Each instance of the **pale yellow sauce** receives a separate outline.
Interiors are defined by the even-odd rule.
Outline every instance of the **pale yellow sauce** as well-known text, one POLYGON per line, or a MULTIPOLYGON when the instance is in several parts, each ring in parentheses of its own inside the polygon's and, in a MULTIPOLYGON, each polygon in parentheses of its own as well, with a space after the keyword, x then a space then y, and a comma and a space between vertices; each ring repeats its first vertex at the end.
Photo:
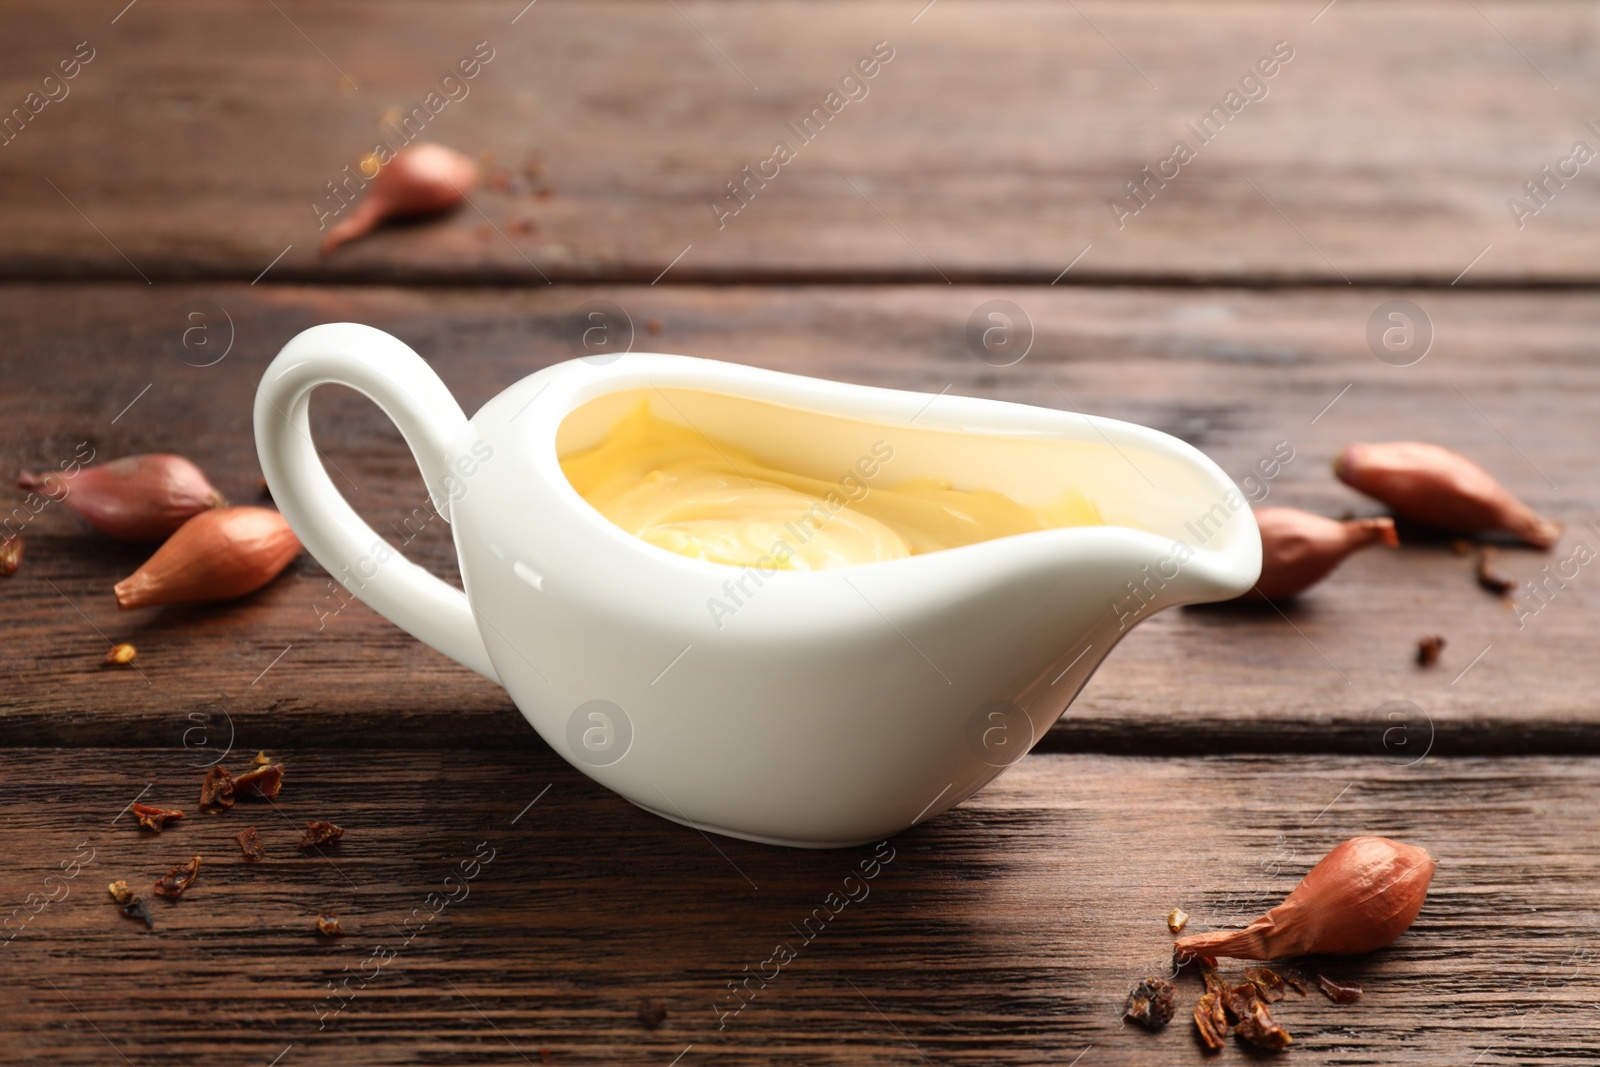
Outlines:
POLYGON ((831 482, 774 468, 741 449, 653 415, 645 402, 616 424, 599 446, 563 457, 561 467, 576 491, 617 527, 650 543, 687 556, 719 563, 768 570, 814 570, 899 558, 1042 529, 1103 523, 1096 507, 1083 493, 1070 489, 1051 505, 1029 508, 992 489, 958 490, 942 479, 918 477, 879 487, 895 455, 889 443, 880 441, 850 469, 831 482))

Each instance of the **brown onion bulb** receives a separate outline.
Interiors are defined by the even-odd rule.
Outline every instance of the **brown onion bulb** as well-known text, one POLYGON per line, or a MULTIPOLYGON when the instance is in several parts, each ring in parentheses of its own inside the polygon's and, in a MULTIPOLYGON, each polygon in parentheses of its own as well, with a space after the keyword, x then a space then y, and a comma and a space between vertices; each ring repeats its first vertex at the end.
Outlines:
POLYGON ((227 503, 196 465, 178 454, 143 454, 124 457, 104 464, 82 468, 73 476, 19 472, 18 487, 36 490, 67 505, 104 534, 124 541, 159 541, 165 539, 196 514, 227 503))
POLYGON ((1426 525, 1459 532, 1506 531, 1537 547, 1549 549, 1560 539, 1562 525, 1543 518, 1519 500, 1482 467, 1456 452, 1425 442, 1402 441, 1371 444, 1349 444, 1334 462, 1334 473, 1348 485, 1386 504, 1396 515, 1426 525))
POLYGON ((1338 521, 1293 508, 1275 507, 1261 509, 1255 513, 1263 548, 1262 570, 1254 591, 1271 600, 1292 597, 1320 581, 1356 550, 1380 543, 1393 547, 1399 543, 1392 520, 1387 517, 1338 521))
POLYGON ((287 522, 277 511, 256 507, 228 507, 207 511, 190 519, 133 574, 116 585, 114 591, 120 609, 159 605, 224 600, 242 596, 263 586, 284 569, 301 551, 301 545, 287 522))
POLYGON ((1391 943, 1410 927, 1422 907, 1436 864, 1425 849, 1383 837, 1353 837, 1325 855, 1283 902, 1243 929, 1196 934, 1177 939, 1174 946, 1181 958, 1214 957, 1265 960, 1316 954, 1355 955, 1373 951, 1391 943))
POLYGON ((387 219, 438 214, 457 206, 477 182, 479 169, 475 161, 461 153, 438 144, 420 143, 402 148, 389 162, 381 164, 365 197, 346 218, 332 228, 322 242, 321 251, 326 256, 345 243, 369 233, 387 219))

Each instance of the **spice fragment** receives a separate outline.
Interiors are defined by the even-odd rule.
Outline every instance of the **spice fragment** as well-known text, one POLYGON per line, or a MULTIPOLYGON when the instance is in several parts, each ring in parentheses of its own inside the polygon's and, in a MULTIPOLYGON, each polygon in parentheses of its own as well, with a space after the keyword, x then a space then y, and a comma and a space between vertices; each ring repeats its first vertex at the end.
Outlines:
POLYGON ((1194 1019, 1199 1038, 1210 1052, 1215 1052, 1223 1048, 1229 1027, 1220 996, 1214 992, 1207 992, 1200 997, 1194 1010, 1194 1019))
POLYGON ((1317 974, 1318 987, 1335 1003, 1346 1004, 1354 1003, 1362 997, 1362 988, 1352 983, 1342 983, 1329 978, 1325 975, 1317 974))
POLYGON ((261 862, 265 857, 265 852, 254 826, 250 826, 234 835, 247 862, 261 862))
POLYGON ((1417 642, 1416 661, 1419 666, 1428 667, 1437 663, 1443 650, 1447 644, 1446 639, 1439 635, 1432 635, 1419 638, 1417 642))
POLYGON ((1269 1004, 1276 1003, 1286 995, 1286 985, 1283 978, 1269 968, 1247 968, 1244 973, 1248 982, 1255 987, 1261 1000, 1269 1004))
POLYGON ((186 815, 182 810, 167 809, 135 802, 130 807, 130 812, 135 816, 142 827, 159 833, 167 823, 183 819, 186 815))
POLYGON ((206 811, 216 807, 232 807, 235 798, 236 782, 226 769, 219 765, 208 768, 202 783, 199 804, 200 811, 206 811))
POLYGON ((127 904, 135 898, 125 880, 118 880, 108 884, 108 891, 115 902, 119 904, 127 904))
POLYGON ((121 906, 119 910, 124 917, 144 922, 148 930, 154 928, 153 918, 149 912, 146 904, 142 899, 134 897, 121 906))
POLYGON ((107 652, 104 658, 104 663, 111 665, 127 665, 132 663, 137 656, 137 648, 130 643, 119 643, 112 646, 107 652))
POLYGON ((1224 999, 1224 1006, 1228 1019, 1237 1025, 1251 1015, 1253 1003, 1259 999, 1256 987, 1247 981, 1229 989, 1224 999))
POLYGON ((316 928, 322 936, 329 938, 343 937, 345 933, 337 916, 319 916, 316 920, 316 928))
POLYGON ((235 796, 258 796, 269 799, 276 798, 280 792, 284 769, 283 765, 269 763, 242 774, 233 780, 235 796))
POLYGON ((1517 582, 1498 573, 1493 569, 1499 551, 1492 547, 1486 546, 1481 551, 1477 562, 1476 575, 1478 584, 1487 591, 1504 596, 1509 595, 1517 586, 1517 582))
POLYGON ((176 865, 165 875, 156 881, 154 889, 158 895, 174 898, 180 897, 195 881, 202 862, 200 855, 195 855, 188 863, 176 865))
POLYGON ((9 577, 17 571, 23 555, 23 541, 21 537, 13 535, 0 540, 0 577, 9 577))
POLYGON ((303 838, 297 845, 297 849, 304 850, 326 844, 336 843, 343 837, 344 829, 327 821, 318 820, 307 823, 303 838))
POLYGON ((270 759, 264 751, 258 750, 257 755, 251 760, 251 768, 264 766, 270 763, 270 759))
POLYGON ((1146 977, 1140 981, 1128 995, 1125 1005, 1124 1017, 1143 1028, 1154 1031, 1165 1027, 1174 1015, 1174 987, 1161 977, 1146 977))
POLYGON ((1236 1034, 1242 1041, 1259 1048, 1277 1051, 1288 1047, 1292 1042, 1292 1037, 1272 1017, 1268 1006, 1260 1000, 1253 1000, 1249 1006, 1249 1013, 1236 1026, 1236 1034))
POLYGON ((1183 930, 1189 919, 1188 913, 1179 908, 1175 908, 1168 915, 1166 920, 1170 933, 1177 934, 1183 930))

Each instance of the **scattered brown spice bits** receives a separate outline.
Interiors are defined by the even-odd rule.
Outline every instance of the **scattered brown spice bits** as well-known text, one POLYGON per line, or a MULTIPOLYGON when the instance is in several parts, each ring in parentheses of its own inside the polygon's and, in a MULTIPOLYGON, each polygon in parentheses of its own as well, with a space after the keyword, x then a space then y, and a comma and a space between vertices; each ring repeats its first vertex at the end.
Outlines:
POLYGON ((1362 995, 1362 991, 1360 987, 1352 983, 1342 983, 1329 978, 1325 975, 1317 974, 1317 983, 1322 992, 1337 1004, 1349 1004, 1358 1001, 1362 995))
POLYGON ((265 857, 265 852, 254 826, 250 826, 234 835, 241 849, 246 862, 261 862, 265 857))
POLYGON ((281 782, 284 775, 284 768, 282 764, 269 763, 242 774, 233 780, 235 796, 258 796, 269 799, 276 798, 281 790, 281 782))
POLYGON ((1294 970, 1288 970, 1279 975, 1288 987, 1292 988, 1299 997, 1307 996, 1308 988, 1307 984, 1300 975, 1296 974, 1294 970))
POLYGON ((1194 1018, 1199 1039, 1209 1053, 1221 1050, 1231 1027, 1241 1041, 1261 1049, 1279 1051, 1292 1044, 1292 1037, 1272 1017, 1269 1005, 1283 999, 1289 987, 1304 995, 1306 991, 1305 983, 1292 973, 1281 973, 1268 968, 1246 968, 1246 982, 1230 987, 1209 964, 1202 964, 1201 972, 1207 989, 1195 1007, 1194 1018))
POLYGON ((123 917, 141 921, 147 929, 155 929, 155 919, 150 917, 150 911, 139 897, 133 896, 133 889, 128 888, 128 883, 120 878, 106 887, 110 892, 110 898, 122 906, 119 910, 123 913, 123 917))
POLYGON ((655 335, 662 333, 664 326, 663 321, 659 318, 654 318, 647 319, 646 328, 649 333, 655 335))
POLYGON ((1249 1013, 1236 1024, 1236 1034, 1243 1041, 1258 1048, 1276 1051, 1287 1048, 1292 1042, 1292 1037, 1272 1017, 1268 1006, 1260 1000, 1252 1000, 1249 1006, 1249 1013))
POLYGON ((1189 919, 1188 913, 1179 908, 1174 908, 1165 919, 1170 932, 1176 934, 1183 930, 1189 919))
POLYGON ((130 665, 137 656, 137 648, 130 643, 119 643, 112 646, 107 652, 104 658, 104 663, 111 665, 130 665))
POLYGON ((1464 539, 1457 539, 1452 541, 1451 548, 1454 553, 1459 556, 1465 556, 1470 554, 1473 546, 1471 541, 1464 539))
POLYGON ((345 936, 345 932, 342 927, 339 919, 335 916, 319 916, 316 920, 316 926, 318 933, 327 938, 336 938, 345 936))
POLYGON ((253 768, 267 765, 272 762, 264 751, 258 751, 257 755, 252 759, 251 764, 253 768))
POLYGON ((0 540, 0 577, 9 577, 16 572, 20 564, 23 554, 24 543, 20 536, 13 535, 0 540))
POLYGON ((234 803, 237 782, 226 769, 218 765, 208 769, 202 783, 199 804, 200 811, 206 811, 216 807, 230 808, 234 803))
POLYGON ((1481 550, 1477 563, 1476 574, 1478 584, 1484 589, 1498 595, 1507 596, 1517 588, 1517 582, 1496 572, 1493 567, 1499 552, 1494 548, 1487 546, 1481 550))
POLYGON ((643 999, 639 1005, 637 1016, 641 1024, 648 1030, 656 1030, 663 1024, 669 1014, 663 1001, 648 999, 643 999))
POLYGON ((1124 1017, 1143 1028, 1154 1031, 1165 1027, 1173 1016, 1175 991, 1170 983, 1159 977, 1146 977, 1140 981, 1128 995, 1125 1006, 1124 1017))
POLYGON ((1420 637, 1417 642, 1416 662, 1419 666, 1428 667, 1435 665, 1447 643, 1446 639, 1438 635, 1420 637))
POLYGON ((1255 987, 1261 1000, 1269 1004, 1276 1003, 1286 995, 1286 984, 1283 978, 1269 968, 1247 968, 1244 973, 1248 982, 1255 987))
POLYGON ((1207 992, 1200 997, 1194 1010, 1194 1019, 1199 1038, 1209 1052, 1219 1051, 1224 1047, 1229 1028, 1221 997, 1216 992, 1207 992))
POLYGON ((193 883, 197 877, 202 861, 200 856, 196 855, 187 863, 174 866, 170 871, 155 882, 154 889, 157 895, 175 898, 180 897, 193 883))
POLYGON ((512 217, 507 227, 511 233, 522 235, 531 234, 537 229, 537 222, 532 216, 524 214, 517 214, 512 217))
POLYGON ((159 833, 167 823, 183 819, 186 815, 182 810, 167 809, 135 802, 129 809, 143 828, 159 833))
POLYGON ((297 845, 297 849, 304 850, 326 844, 336 843, 343 837, 344 829, 330 822, 318 820, 307 823, 303 838, 297 845))

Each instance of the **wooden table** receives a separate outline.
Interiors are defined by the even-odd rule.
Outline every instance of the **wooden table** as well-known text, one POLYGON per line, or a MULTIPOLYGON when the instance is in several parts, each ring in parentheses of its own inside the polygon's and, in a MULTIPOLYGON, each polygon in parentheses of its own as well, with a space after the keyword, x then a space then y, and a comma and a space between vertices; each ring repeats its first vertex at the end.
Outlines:
MULTIPOLYGON (((871 891, 802 943, 795 927, 875 850, 789 851, 703 836, 641 812, 563 764, 495 688, 341 597, 308 557, 255 596, 209 609, 117 612, 109 589, 146 551, 106 541, 59 504, 32 513, 12 469, 56 465, 86 441, 98 456, 183 451, 237 503, 258 497, 249 408, 262 367, 301 328, 354 320, 393 332, 426 356, 469 412, 517 378, 573 354, 575 314, 596 299, 620 305, 636 328, 635 345, 860 382, 987 396, 1128 418, 1186 438, 1239 477, 1282 441, 1295 450, 1267 499, 1332 514, 1377 512, 1326 471, 1345 441, 1420 437, 1470 453, 1569 532, 1554 553, 1506 550, 1501 568, 1524 580, 1600 539, 1592 468, 1600 397, 1596 179, 1572 145, 1598 147, 1593 12, 1581 4, 1028 2, 544 2, 71 0, 0 15, 4 105, 29 108, 0 151, 0 467, 27 546, 21 571, 0 583, 1 1062, 65 1064, 1184 1064, 1204 1059, 1186 1018, 1198 985, 1180 984, 1183 1019, 1155 1036, 1121 1025, 1121 1000, 1137 977, 1167 970, 1166 912, 1181 905, 1199 928, 1247 922, 1340 839, 1374 832, 1426 845, 1440 866, 1418 924, 1390 950, 1322 967, 1366 987, 1358 1006, 1292 999, 1278 1006, 1300 1064, 1594 1064, 1599 1058, 1600 772, 1591 570, 1514 613, 1474 585, 1470 560, 1427 538, 1359 556, 1286 612, 1233 607, 1166 612, 1131 634, 1035 752, 963 806, 890 841, 871 891), (475 49, 483 61, 466 96, 423 116, 425 136, 482 156, 494 179, 449 219, 387 230, 326 259, 315 252, 329 187, 475 49), (135 797, 191 809, 204 766, 241 766, 264 748, 289 767, 280 801, 142 834, 126 811, 135 797), (207 861, 194 889, 147 928, 117 916, 106 882, 142 883, 198 851, 207 861), (969 316, 994 298, 1023 308, 1034 342, 1020 363, 990 366, 964 340, 969 316), (1390 300, 1414 303, 1432 341, 1421 362, 1374 354, 1368 325, 1390 300), (894 54, 809 143, 791 131, 879 41, 894 54), (1281 59, 1203 143, 1191 129, 1276 46, 1281 59), (785 941, 796 957, 744 1006, 728 991, 785 941), (320 817, 349 829, 337 849, 296 855, 294 826, 320 817), (794 153, 775 178, 725 196, 781 139, 794 153), (1450 642, 1437 668, 1412 663, 1415 638, 1436 632, 1450 642), (245 865, 231 834, 254 823, 270 858, 245 865), (137 644, 136 670, 101 665, 108 643, 137 644), (337 912, 349 936, 320 940, 312 922, 337 912), (76 55, 76 78, 42 80, 76 55)), ((367 401, 319 394, 315 430, 357 508, 380 529, 400 529, 426 498, 396 431, 367 401)), ((412 559, 454 578, 444 523, 430 522, 406 546, 412 559)))

